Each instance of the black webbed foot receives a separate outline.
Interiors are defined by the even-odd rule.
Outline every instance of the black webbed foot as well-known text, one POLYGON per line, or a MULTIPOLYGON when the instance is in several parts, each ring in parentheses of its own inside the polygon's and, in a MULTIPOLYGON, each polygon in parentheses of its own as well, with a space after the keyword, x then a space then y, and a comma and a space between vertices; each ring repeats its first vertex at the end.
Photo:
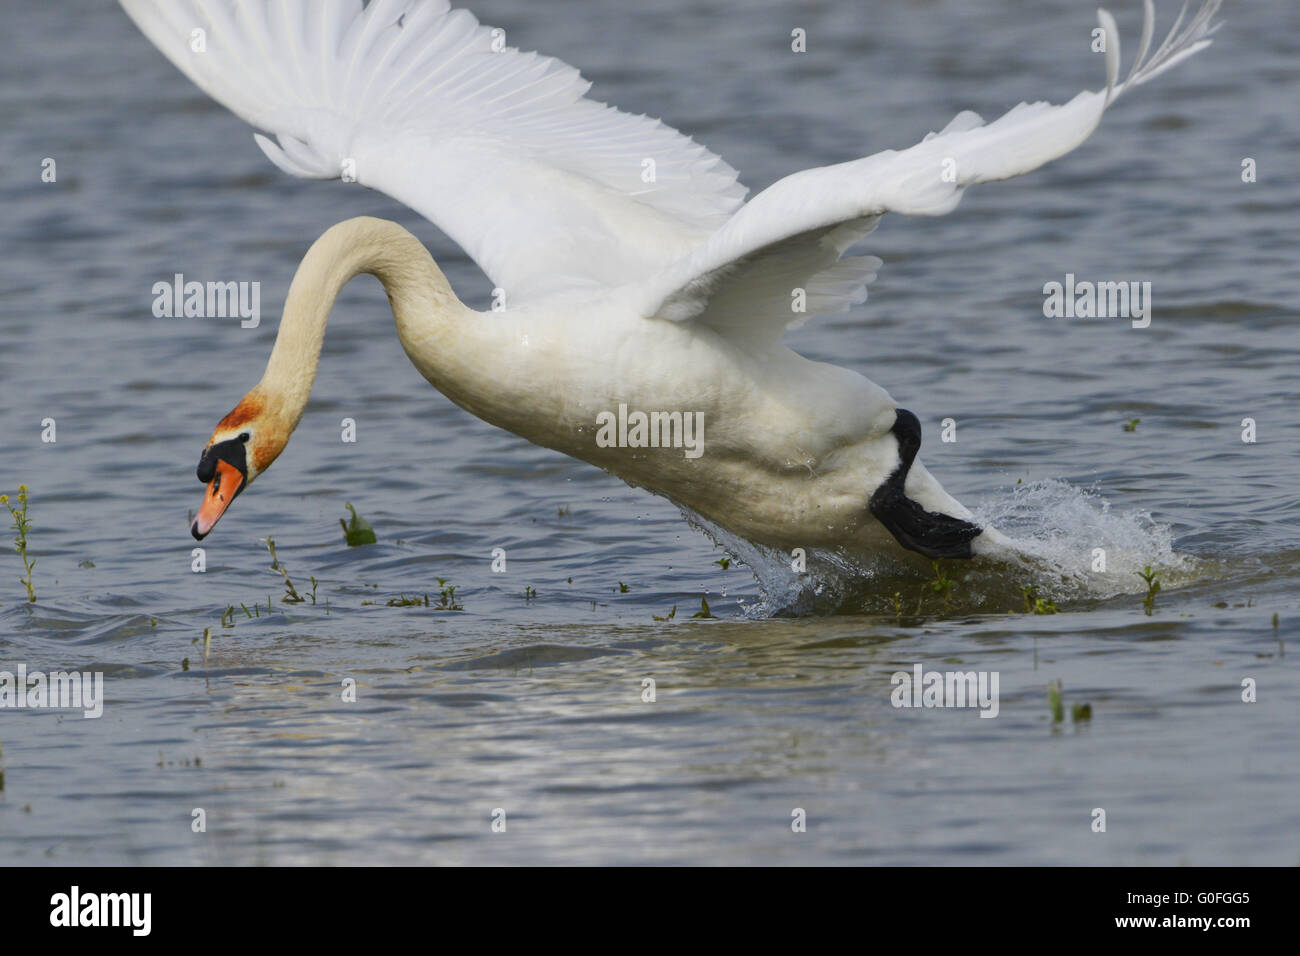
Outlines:
POLYGON ((920 421, 908 410, 900 408, 896 410, 896 421, 892 429, 898 441, 900 463, 886 480, 873 494, 869 503, 870 512, 894 536, 901 546, 930 558, 972 558, 971 542, 983 531, 980 527, 961 518, 925 510, 921 505, 906 496, 904 489, 905 482, 921 443, 920 421))

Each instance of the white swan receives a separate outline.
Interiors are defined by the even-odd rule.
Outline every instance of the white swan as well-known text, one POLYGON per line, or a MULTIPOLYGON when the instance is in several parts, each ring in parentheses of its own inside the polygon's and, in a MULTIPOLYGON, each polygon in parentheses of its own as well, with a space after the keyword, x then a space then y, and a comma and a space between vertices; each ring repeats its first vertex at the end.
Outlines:
POLYGON ((881 388, 852 371, 803 358, 780 343, 791 321, 860 303, 880 259, 842 256, 889 212, 938 216, 954 209, 967 185, 1016 177, 1072 150, 1088 137, 1114 99, 1206 46, 1219 0, 1206 0, 1190 19, 1185 6, 1164 44, 1150 53, 1154 12, 1148 0, 1139 52, 1126 82, 1118 83, 1119 41, 1112 16, 1098 11, 1106 42, 1106 88, 1059 105, 1022 103, 991 124, 967 111, 914 147, 790 175, 747 202, 730 166, 669 127, 584 99, 589 84, 563 62, 502 47, 501 36, 442 0, 277 0, 121 0, 145 35, 200 88, 258 129, 257 143, 281 170, 311 179, 350 176, 417 209, 463 246, 506 297, 507 311, 478 313, 462 305, 421 243, 395 223, 366 217, 338 223, 314 242, 294 276, 265 376, 216 427, 197 469, 208 490, 191 532, 202 539, 238 495, 281 454, 304 409, 317 367, 326 320, 340 288, 358 273, 373 273, 385 286, 403 347, 419 371, 452 401, 494 425, 593 464, 668 498, 750 541, 778 548, 824 548, 859 554, 905 549, 931 557, 1005 554, 1016 546, 949 496, 917 459, 920 424, 881 388), (805 290, 806 314, 791 311, 795 289, 805 290), (703 434, 683 435, 684 426, 703 422, 703 434), (644 424, 636 413, 665 413, 644 424))

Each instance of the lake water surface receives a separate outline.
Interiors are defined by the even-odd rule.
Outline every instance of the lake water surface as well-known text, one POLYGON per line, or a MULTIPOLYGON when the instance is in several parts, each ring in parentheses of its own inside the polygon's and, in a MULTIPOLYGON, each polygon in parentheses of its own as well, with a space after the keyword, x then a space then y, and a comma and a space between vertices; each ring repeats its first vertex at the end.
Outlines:
MULTIPOLYGON (((335 183, 293 181, 268 165, 246 128, 184 80, 111 3, 78 0, 11 11, 0 46, 0 492, 30 487, 36 604, 26 602, 17 554, 0 552, 0 669, 103 671, 107 695, 102 719, 46 710, 0 710, 0 862, 13 864, 634 863, 1295 864, 1300 861, 1297 629, 1300 619, 1297 189, 1300 6, 1281 0, 1229 3, 1214 47, 1117 104, 1093 139, 1066 159, 1017 182, 980 187, 944 220, 888 218, 864 247, 886 260, 867 304, 790 334, 793 348, 867 373, 922 418, 927 464, 957 497, 1068 563, 1105 548, 1109 570, 1079 590, 1038 582, 1060 614, 1026 615, 1020 578, 947 565, 955 586, 941 598, 923 575, 878 578, 833 615, 776 615, 751 574, 663 500, 471 418, 427 385, 402 354, 381 289, 369 278, 350 284, 335 309, 312 402, 290 448, 206 541, 206 573, 192 573, 188 516, 202 496, 193 465, 214 424, 261 375, 291 274, 310 242, 333 222, 364 213, 398 219, 422 237, 467 302, 486 308, 491 285, 445 236, 384 196, 335 183), (174 275, 261 282, 264 322, 154 318, 151 287, 174 275), (1042 287, 1065 277, 1153 282, 1153 323, 1044 318, 1042 287), (999 714, 891 706, 891 674, 914 668, 998 672, 999 714), (338 525, 349 501, 375 526, 378 544, 349 549, 338 525), (290 605, 262 540, 271 536, 296 588, 317 598, 290 605), (1164 585, 1148 610, 1138 572, 1150 564, 1164 585), (1062 683, 1065 720, 1052 720, 1048 682, 1062 683), (449 585, 462 612, 428 608, 449 585), (42 158, 57 159, 58 183, 40 182, 42 158), (343 417, 357 421, 357 444, 338 440, 343 417), (957 422, 956 443, 937 441, 942 418, 957 422), (43 419, 57 422, 57 442, 42 442, 43 419), (1241 182, 1248 156, 1259 181, 1241 182)), ((1016 0, 780 3, 671 0, 650 5, 489 0, 473 8, 517 45, 563 57, 595 81, 595 96, 686 129, 735 164, 752 190, 795 170, 912 144, 966 107, 992 118, 1024 98, 1059 101, 1102 82, 1102 61, 1088 49, 1092 3, 1016 0), (808 53, 790 53, 792 28, 808 31, 808 53)), ((1129 52, 1137 46, 1140 4, 1114 3, 1129 52)), ((1160 0, 1161 37, 1178 4, 1160 0)))

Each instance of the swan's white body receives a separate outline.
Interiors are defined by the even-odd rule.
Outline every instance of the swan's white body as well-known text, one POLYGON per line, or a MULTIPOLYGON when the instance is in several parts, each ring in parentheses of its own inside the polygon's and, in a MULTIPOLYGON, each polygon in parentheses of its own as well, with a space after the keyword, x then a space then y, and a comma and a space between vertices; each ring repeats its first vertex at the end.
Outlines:
MULTIPOLYGON (((630 482, 665 495, 750 540, 781 547, 859 546, 875 550, 891 541, 866 510, 872 491, 898 462, 893 444, 879 440, 893 423, 893 404, 884 390, 848 369, 808 360, 787 349, 757 355, 715 333, 672 323, 656 329, 630 309, 607 308, 596 325, 583 331, 583 349, 574 349, 572 313, 540 309, 501 319, 492 316, 494 349, 475 388, 446 387, 439 376, 436 343, 428 361, 419 349, 407 349, 418 369, 456 402, 487 421, 605 469, 630 482), (679 447, 655 448, 599 447, 595 440, 599 413, 617 414, 620 404, 633 411, 686 410, 704 422, 703 455, 693 460, 679 447), (537 368, 545 368, 564 388, 539 383, 537 368)), ((932 510, 963 512, 920 467, 912 471, 914 495, 932 510)))
MULTIPOLYGON (((413 206, 464 247, 505 295, 505 312, 476 313, 460 304, 421 245, 394 224, 363 218, 338 225, 316 242, 295 279, 263 383, 218 428, 209 447, 292 431, 307 401, 333 296, 357 272, 373 272, 385 283, 405 350, 422 374, 456 403, 495 425, 593 464, 676 501, 749 540, 773 546, 902 552, 868 507, 873 494, 901 466, 895 402, 883 389, 850 370, 803 359, 779 341, 792 322, 859 303, 881 260, 843 255, 887 213, 938 215, 953 210, 966 186, 1021 175, 1073 149, 1090 135, 1111 101, 1205 46, 1218 0, 1209 0, 1148 58, 1154 12, 1148 0, 1141 47, 1128 80, 1118 84, 1119 39, 1109 14, 1098 12, 1108 40, 1106 90, 1081 93, 1065 105, 1022 104, 991 124, 968 112, 912 148, 791 175, 746 203, 734 171, 710 152, 661 124, 585 100, 587 84, 564 63, 503 47, 500 36, 440 0, 303 2, 299 0, 121 0, 142 31, 200 87, 251 124, 279 138, 256 137, 275 165, 297 176, 353 178, 413 206), (596 442, 598 415, 629 409, 703 414, 705 452, 691 459, 679 448, 602 447, 596 442), (792 312, 794 290, 802 290, 807 310, 792 312)), ((934 515, 972 518, 918 462, 902 471, 906 496, 934 515)), ((1012 544, 988 527, 972 543, 974 553, 999 553, 1012 544)), ((251 450, 247 482, 272 461, 281 446, 251 450)))

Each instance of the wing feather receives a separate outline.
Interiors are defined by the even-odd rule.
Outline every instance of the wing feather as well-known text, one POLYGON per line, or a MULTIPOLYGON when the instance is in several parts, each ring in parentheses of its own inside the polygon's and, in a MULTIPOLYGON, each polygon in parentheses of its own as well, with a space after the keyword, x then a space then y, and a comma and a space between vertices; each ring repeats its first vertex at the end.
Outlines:
POLYGON ((608 289, 653 275, 725 223, 745 197, 734 170, 711 152, 661 122, 630 115, 585 98, 590 85, 571 67, 555 59, 511 49, 465 10, 451 10, 445 0, 259 0, 120 0, 143 33, 200 88, 257 129, 256 142, 276 166, 296 177, 339 178, 348 160, 358 182, 392 196, 429 218, 469 253, 513 304, 567 291, 608 289), (192 51, 189 38, 197 27, 206 31, 206 51, 192 51))
POLYGON ((1022 103, 988 125, 976 114, 964 111, 945 127, 907 150, 883 152, 861 160, 795 173, 758 194, 704 243, 631 292, 633 307, 646 317, 703 323, 738 339, 768 346, 815 311, 839 311, 861 300, 881 261, 872 257, 840 258, 849 245, 864 237, 887 211, 909 215, 943 215, 955 208, 967 186, 1019 176, 1075 149, 1094 131, 1108 105, 1127 89, 1143 83, 1208 45, 1212 18, 1222 0, 1207 0, 1182 30, 1183 13, 1157 52, 1148 59, 1154 9, 1146 0, 1146 20, 1137 59, 1125 83, 1117 83, 1119 42, 1113 19, 1102 9, 1098 18, 1107 35, 1106 90, 1080 93, 1066 104, 1022 103), (807 292, 807 313, 792 310, 793 292, 807 292))

